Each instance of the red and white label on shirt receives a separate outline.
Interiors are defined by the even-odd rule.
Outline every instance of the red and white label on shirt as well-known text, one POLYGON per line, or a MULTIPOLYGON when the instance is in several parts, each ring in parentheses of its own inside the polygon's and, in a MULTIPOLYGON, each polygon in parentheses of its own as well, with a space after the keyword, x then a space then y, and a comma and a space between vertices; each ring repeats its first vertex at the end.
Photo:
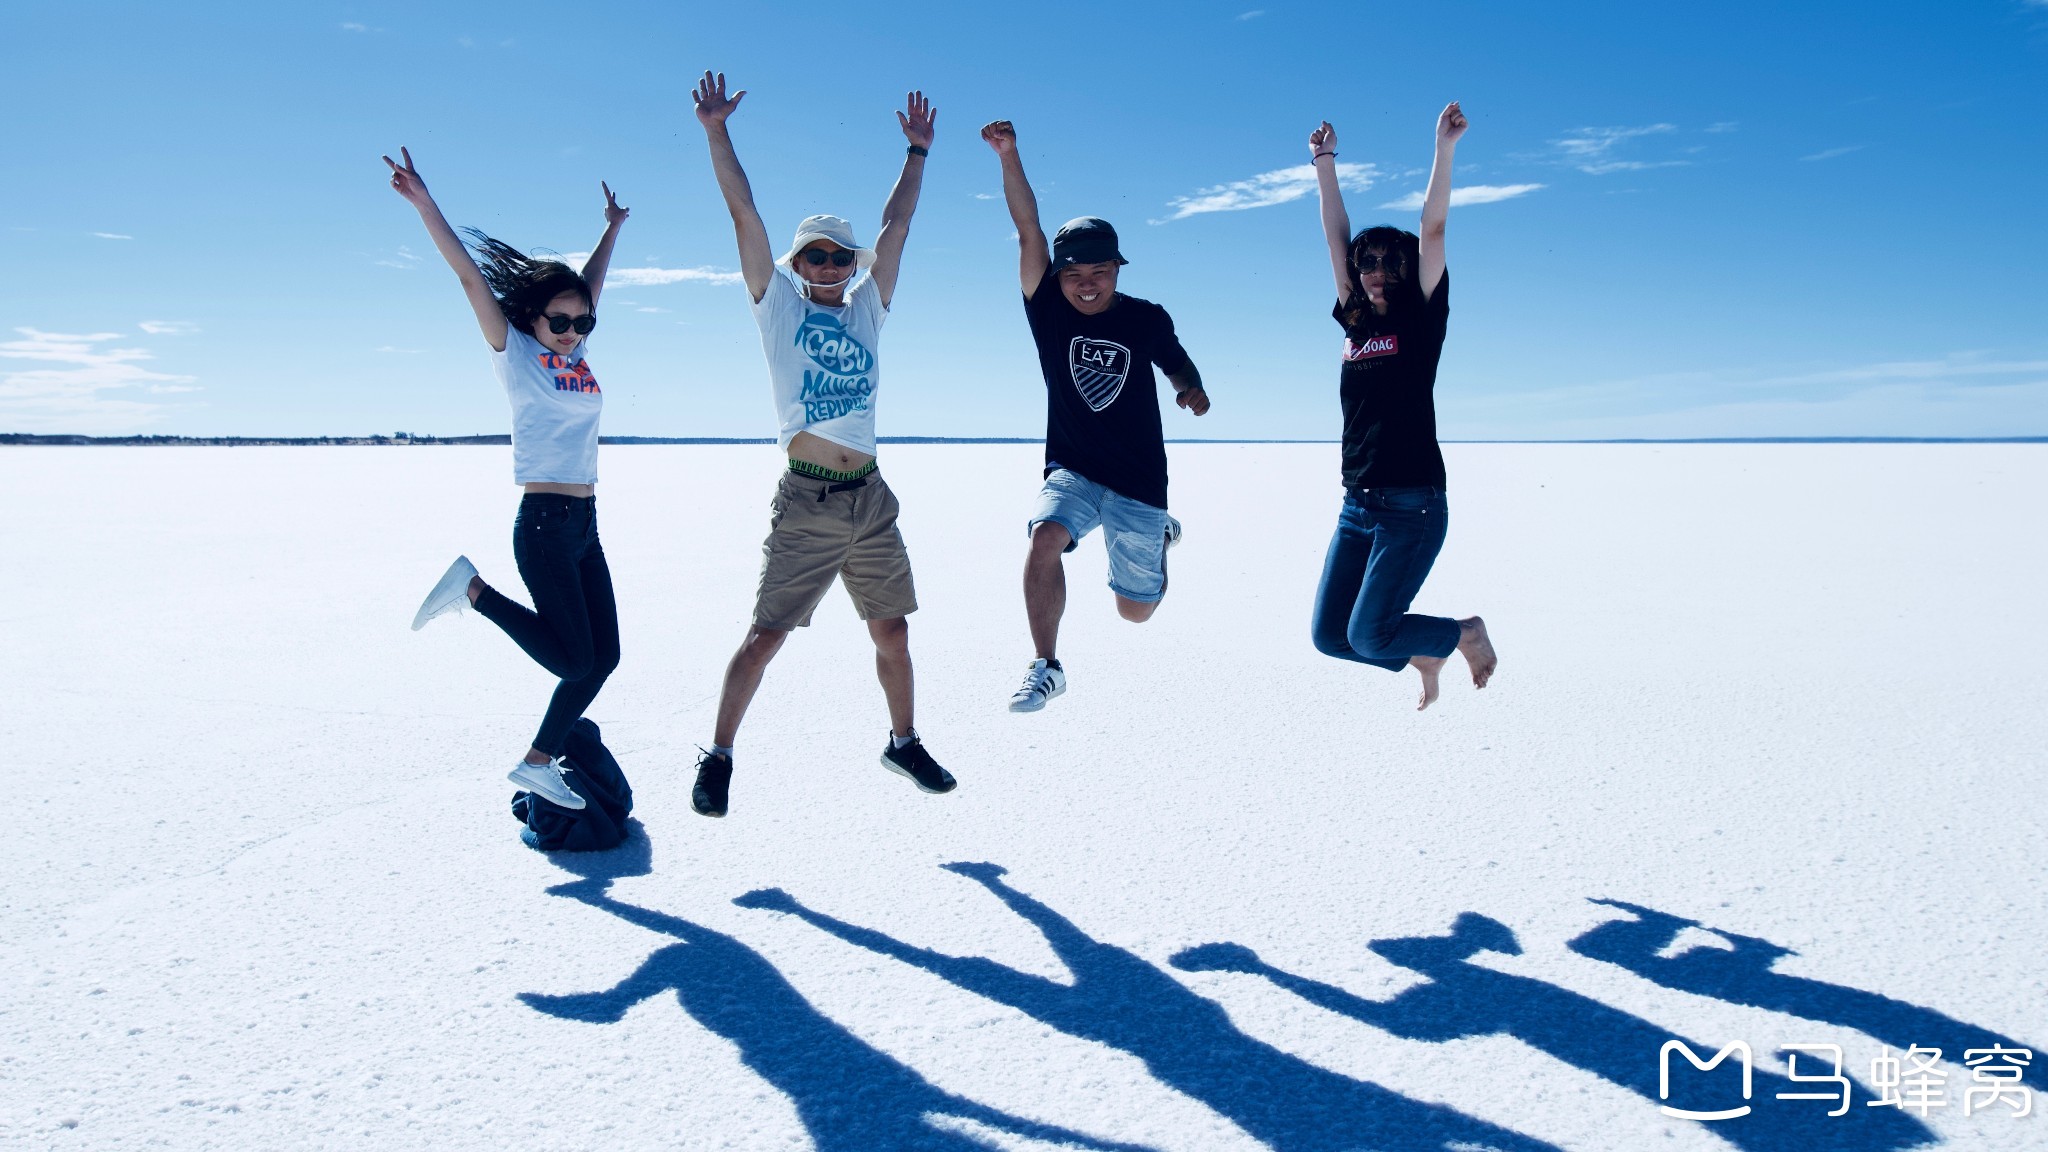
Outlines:
POLYGON ((1398 354, 1398 336, 1394 334, 1386 334, 1371 338, 1363 343, 1359 343, 1347 338, 1343 357, 1346 362, 1352 362, 1398 354))

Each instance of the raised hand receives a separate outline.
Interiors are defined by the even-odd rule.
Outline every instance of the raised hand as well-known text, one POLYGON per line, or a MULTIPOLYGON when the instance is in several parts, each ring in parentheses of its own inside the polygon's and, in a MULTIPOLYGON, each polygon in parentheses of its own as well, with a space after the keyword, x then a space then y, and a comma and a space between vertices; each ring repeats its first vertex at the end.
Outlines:
POLYGON ((1016 133, 1013 123, 1007 120, 998 120, 985 125, 980 132, 981 137, 999 156, 1014 154, 1016 149, 1016 133))
POLYGON ((1436 131, 1437 141, 1442 144, 1455 144, 1468 128, 1468 121, 1461 109, 1459 102, 1453 100, 1440 114, 1436 131))
POLYGON ((1337 135, 1329 121, 1323 121, 1317 129, 1312 131, 1309 142, 1313 155, 1324 153, 1335 153, 1337 146, 1337 135))
POLYGON ((630 209, 621 206, 617 203, 615 195, 604 181, 600 182, 606 201, 606 206, 604 210, 604 217, 608 227, 615 227, 621 224, 629 217, 630 209))
POLYGON ((723 73, 714 73, 707 71, 695 87, 693 94, 696 114, 701 123, 707 127, 723 124, 738 106, 746 91, 742 90, 728 97, 726 79, 723 73))
POLYGON ((900 127, 910 144, 928 149, 933 141, 935 130, 936 112, 921 91, 914 91, 906 95, 906 107, 904 111, 897 113, 900 127))
POLYGON ((423 180, 417 172, 406 148, 402 147, 403 168, 386 154, 382 158, 392 171, 391 187, 406 200, 417 207, 431 204, 432 200, 423 180))

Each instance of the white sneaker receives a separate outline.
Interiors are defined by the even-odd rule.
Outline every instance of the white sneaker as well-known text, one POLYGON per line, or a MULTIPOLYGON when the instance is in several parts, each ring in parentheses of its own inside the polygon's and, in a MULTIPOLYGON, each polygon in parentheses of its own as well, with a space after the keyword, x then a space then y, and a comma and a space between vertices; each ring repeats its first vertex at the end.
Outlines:
POLYGON ((558 757, 545 764, 534 764, 522 758, 508 775, 509 780, 523 789, 535 794, 563 808, 580 810, 586 806, 585 800, 570 788, 562 774, 558 757))
POLYGON ((1046 659, 1036 659, 1029 668, 1021 686, 1011 698, 1009 710, 1013 712, 1034 712, 1043 709, 1049 700, 1063 693, 1065 688, 1065 676, 1060 668, 1051 666, 1046 659))
POLYGON ((1165 547, 1169 550, 1180 542, 1182 535, 1182 525, 1178 520, 1169 516, 1165 547))
POLYGON ((417 612, 411 627, 416 631, 435 618, 470 606, 467 595, 468 585, 478 574, 472 563, 464 556, 458 556, 428 595, 417 612))

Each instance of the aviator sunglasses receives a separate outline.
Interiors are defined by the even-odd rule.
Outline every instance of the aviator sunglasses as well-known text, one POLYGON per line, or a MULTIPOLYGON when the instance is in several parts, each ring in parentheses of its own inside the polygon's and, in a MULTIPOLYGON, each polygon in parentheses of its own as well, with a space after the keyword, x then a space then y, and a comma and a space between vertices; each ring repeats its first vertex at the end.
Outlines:
POLYGON ((843 249, 836 250, 828 253, 824 249, 805 249, 802 254, 805 264, 814 267, 822 267, 828 263, 838 268, 845 268, 854 263, 857 258, 856 252, 843 249))
POLYGON ((1405 262, 1401 255, 1392 253, 1383 254, 1370 251, 1360 251, 1354 255, 1354 263, 1360 273, 1370 273, 1376 271, 1383 271, 1389 273, 1399 273, 1405 262))
POLYGON ((586 335, 594 329, 596 319, 593 314, 587 313, 573 317, 550 313, 545 315, 549 330, 555 334, 564 334, 572 329, 579 335, 586 335))

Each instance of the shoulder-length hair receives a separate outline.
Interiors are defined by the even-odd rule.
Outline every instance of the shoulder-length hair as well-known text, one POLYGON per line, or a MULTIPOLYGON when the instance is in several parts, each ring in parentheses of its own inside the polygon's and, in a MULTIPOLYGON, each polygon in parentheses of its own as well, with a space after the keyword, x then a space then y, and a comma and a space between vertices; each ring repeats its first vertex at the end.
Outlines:
POLYGON ((1345 310, 1344 323, 1356 324, 1375 316, 1370 304, 1359 285, 1358 257, 1365 251, 1375 249, 1401 263, 1401 277, 1389 285, 1387 319, 1420 309, 1424 302, 1419 282, 1419 236, 1394 226, 1382 224, 1363 229, 1351 240, 1346 258, 1350 307, 1345 310))
POLYGON ((578 272, 560 260, 532 257, 474 228, 463 228, 463 233, 476 256, 479 269, 509 324, 521 330, 528 330, 553 298, 565 292, 575 292, 583 298, 586 307, 595 309, 588 281, 578 272))

